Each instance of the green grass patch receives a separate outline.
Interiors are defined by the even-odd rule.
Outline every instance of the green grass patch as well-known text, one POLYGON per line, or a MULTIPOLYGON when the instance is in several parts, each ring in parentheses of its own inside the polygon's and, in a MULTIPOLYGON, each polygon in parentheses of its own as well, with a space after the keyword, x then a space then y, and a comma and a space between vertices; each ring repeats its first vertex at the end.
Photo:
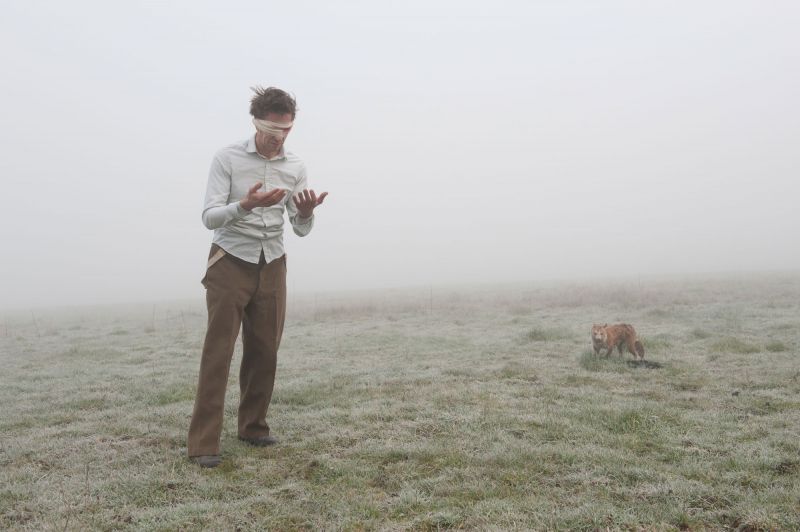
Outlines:
POLYGON ((793 401, 787 401, 762 397, 756 397, 751 400, 749 405, 747 408, 747 412, 753 415, 763 416, 775 414, 797 409, 800 405, 800 403, 793 401))
POLYGON ((610 432, 614 434, 637 434, 641 435, 656 432, 662 424, 661 419, 650 410, 627 409, 617 413, 613 413, 600 417, 602 426, 610 432))
POLYGON ((721 353, 750 354, 759 352, 760 348, 753 344, 744 341, 735 337, 729 337, 715 342, 711 347, 712 351, 721 353))
POLYGON ((577 387, 592 386, 602 384, 602 382, 594 377, 585 375, 575 374, 570 374, 562 381, 564 385, 568 386, 577 387))
POLYGON ((56 357, 60 359, 82 360, 91 361, 97 363, 103 363, 116 362, 124 359, 127 354, 117 349, 102 347, 93 347, 87 348, 80 345, 75 345, 59 353, 56 357))
POLYGON ((550 342, 569 339, 573 337, 565 329, 548 329, 546 328, 534 327, 527 332, 523 337, 523 340, 529 342, 550 342))
POLYGON ((98 410, 111 407, 110 401, 103 397, 97 398, 86 398, 74 400, 69 402, 65 405, 68 409, 81 410, 98 410))
POLYGON ((782 342, 778 341, 773 341, 768 343, 765 347, 768 352, 783 352, 788 351, 788 347, 782 342))
POLYGON ((522 380, 530 382, 536 382, 538 379, 536 372, 533 368, 518 362, 510 362, 503 366, 496 374, 499 377, 503 379, 511 379, 522 380))
POLYGON ((706 385, 706 379, 701 376, 690 376, 677 379, 671 385, 676 391, 698 392, 706 385))
POLYGON ((169 389, 158 391, 150 402, 152 404, 161 406, 176 403, 187 401, 194 401, 196 392, 196 387, 194 384, 183 383, 179 384, 176 384, 168 388, 169 389))
POLYGON ((645 354, 648 351, 662 351, 667 350, 672 347, 671 335, 663 334, 658 334, 651 337, 640 337, 640 340, 645 349, 645 354))
POLYGON ((601 357, 601 355, 595 355, 592 350, 586 350, 579 355, 578 359, 580 367, 588 371, 601 371, 605 365, 605 361, 601 357))

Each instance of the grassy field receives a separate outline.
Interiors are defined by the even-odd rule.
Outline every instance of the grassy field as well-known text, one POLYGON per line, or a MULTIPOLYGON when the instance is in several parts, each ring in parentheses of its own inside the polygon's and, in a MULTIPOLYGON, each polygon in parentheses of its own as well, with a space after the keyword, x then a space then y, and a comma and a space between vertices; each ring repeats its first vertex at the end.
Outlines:
MULTIPOLYGON (((185 443, 205 322, 203 301, 130 307, 80 308, 4 314, 0 329, 0 528, 23 530, 150 529, 160 530, 423 529, 675 529, 786 530, 800 527, 800 275, 783 275, 610 283, 538 284, 458 289, 448 288, 292 297, 269 422, 282 444, 262 450, 236 441, 237 370, 231 372, 223 438, 223 466, 203 471, 186 460, 185 443), (645 363, 633 363, 631 355, 594 358, 588 344, 592 322, 633 322, 647 350, 645 363)), ((240 345, 232 363, 238 369, 240 345)))

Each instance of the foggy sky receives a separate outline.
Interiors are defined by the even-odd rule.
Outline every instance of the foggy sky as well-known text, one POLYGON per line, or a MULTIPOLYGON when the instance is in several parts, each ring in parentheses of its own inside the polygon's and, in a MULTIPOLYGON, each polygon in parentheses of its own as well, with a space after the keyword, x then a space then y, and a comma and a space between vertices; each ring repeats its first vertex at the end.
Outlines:
POLYGON ((301 292, 363 288, 723 271, 795 270, 800 268, 800 215, 798 211, 800 155, 800 5, 793 1, 595 2, 465 2, 461 1, 255 2, 67 2, 4 2, 0 24, 0 112, 0 175, 2 180, 0 308, 202 297, 201 279, 211 238, 200 219, 209 165, 215 150, 253 134, 248 111, 251 85, 278 86, 296 94, 300 112, 285 146, 306 161, 312 188, 330 193, 308 238, 286 234, 290 290, 301 292))

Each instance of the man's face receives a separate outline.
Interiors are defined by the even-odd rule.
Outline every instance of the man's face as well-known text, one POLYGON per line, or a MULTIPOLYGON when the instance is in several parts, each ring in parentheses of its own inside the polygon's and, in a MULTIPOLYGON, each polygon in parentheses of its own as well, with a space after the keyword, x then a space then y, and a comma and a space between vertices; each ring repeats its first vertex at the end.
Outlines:
MULTIPOLYGON (((258 130, 256 132, 256 138, 259 144, 265 146, 271 151, 278 151, 282 147, 285 140, 292 128, 291 125, 287 127, 280 127, 281 134, 270 133, 258 130)), ((269 113, 260 119, 279 124, 292 124, 293 119, 291 113, 282 114, 278 113, 269 113)))

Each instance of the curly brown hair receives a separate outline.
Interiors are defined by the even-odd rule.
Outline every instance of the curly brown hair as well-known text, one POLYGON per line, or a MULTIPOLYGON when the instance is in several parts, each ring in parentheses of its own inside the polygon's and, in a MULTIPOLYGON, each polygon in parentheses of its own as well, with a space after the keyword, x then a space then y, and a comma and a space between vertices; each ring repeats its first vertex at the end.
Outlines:
POLYGON ((254 118, 262 119, 270 113, 287 114, 289 112, 294 120, 297 108, 295 98, 287 92, 275 87, 264 88, 259 86, 256 86, 251 88, 255 94, 251 100, 250 113, 254 118))

